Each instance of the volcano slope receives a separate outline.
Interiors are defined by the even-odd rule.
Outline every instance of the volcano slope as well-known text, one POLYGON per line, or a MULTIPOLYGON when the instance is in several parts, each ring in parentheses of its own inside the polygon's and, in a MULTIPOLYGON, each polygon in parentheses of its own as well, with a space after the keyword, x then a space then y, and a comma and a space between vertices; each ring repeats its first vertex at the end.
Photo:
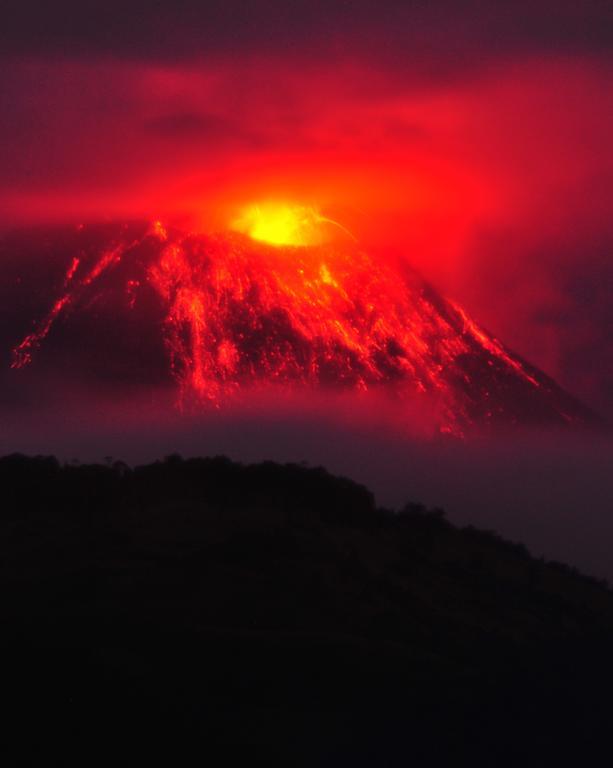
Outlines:
POLYGON ((517 356, 471 319, 461 307, 442 296, 407 265, 375 258, 350 241, 302 247, 269 245, 232 231, 216 235, 187 234, 155 224, 123 224, 13 233, 2 240, 0 254, 8 276, 3 297, 7 330, 2 341, 13 370, 3 378, 14 389, 28 367, 60 370, 71 375, 122 389, 175 382, 182 401, 202 407, 223 405, 228 396, 263 385, 385 393, 399 402, 398 413, 409 418, 421 407, 434 410, 437 431, 460 435, 471 429, 499 425, 597 425, 597 417, 543 373, 517 356))
POLYGON ((124 465, 60 466, 54 459, 13 456, 0 459, 2 592, 3 764, 8 765, 143 765, 161 760, 170 765, 389 766, 510 766, 597 765, 610 746, 613 620, 613 596, 607 587, 564 566, 532 558, 524 548, 482 531, 455 528, 439 513, 411 503, 398 513, 378 508, 365 488, 317 469, 268 463, 243 467, 223 458, 182 460, 177 457, 132 470, 124 465))

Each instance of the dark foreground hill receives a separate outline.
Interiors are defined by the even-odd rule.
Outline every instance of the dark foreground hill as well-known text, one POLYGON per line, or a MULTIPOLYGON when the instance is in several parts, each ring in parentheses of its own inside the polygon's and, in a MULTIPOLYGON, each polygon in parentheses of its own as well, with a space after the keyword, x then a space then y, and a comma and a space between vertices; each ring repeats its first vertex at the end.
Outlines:
POLYGON ((560 565, 532 559, 524 548, 484 532, 452 527, 439 513, 411 504, 398 513, 377 509, 367 489, 318 469, 270 464, 245 467, 221 458, 183 461, 177 457, 133 470, 123 466, 60 466, 54 459, 14 456, 1 459, 2 677, 4 765, 166 765, 399 766, 494 766, 605 765, 594 756, 611 751, 613 596, 605 586, 560 565))

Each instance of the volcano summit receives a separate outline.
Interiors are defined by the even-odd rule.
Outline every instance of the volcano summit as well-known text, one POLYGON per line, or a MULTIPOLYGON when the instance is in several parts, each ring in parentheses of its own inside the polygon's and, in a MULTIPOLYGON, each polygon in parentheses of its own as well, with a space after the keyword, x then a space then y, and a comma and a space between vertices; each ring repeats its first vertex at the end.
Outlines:
MULTIPOLYGON (((407 264, 377 260, 349 237, 317 238, 304 234, 315 214, 303 208, 304 217, 298 222, 279 216, 268 229, 258 220, 242 218, 239 230, 212 235, 190 234, 160 224, 123 224, 22 232, 5 237, 1 247, 12 281, 4 304, 19 303, 20 290, 39 319, 12 342, 11 376, 18 377, 41 360, 90 376, 116 380, 135 379, 146 385, 166 376, 177 384, 183 402, 221 406, 230 394, 268 385, 306 388, 382 392, 397 400, 399 421, 416 409, 435 409, 438 431, 460 435, 473 428, 513 424, 550 425, 586 425, 596 421, 590 411, 561 389, 553 380, 506 348, 501 342, 474 322, 463 308, 443 297, 407 264), (48 284, 31 286, 42 261, 63 264, 63 273, 53 275, 54 296, 50 298, 48 284)), ((324 227, 337 227, 335 222, 318 217, 324 227)))

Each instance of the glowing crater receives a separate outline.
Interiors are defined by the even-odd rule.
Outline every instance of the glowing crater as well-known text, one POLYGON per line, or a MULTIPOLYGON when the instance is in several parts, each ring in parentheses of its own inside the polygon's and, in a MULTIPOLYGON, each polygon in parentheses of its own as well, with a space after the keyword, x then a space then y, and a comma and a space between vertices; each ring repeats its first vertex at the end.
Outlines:
POLYGON ((230 229, 245 234, 255 240, 278 246, 291 246, 302 247, 320 245, 334 239, 335 230, 340 230, 351 237, 350 233, 337 222, 324 216, 313 206, 274 202, 247 205, 231 223, 230 229))

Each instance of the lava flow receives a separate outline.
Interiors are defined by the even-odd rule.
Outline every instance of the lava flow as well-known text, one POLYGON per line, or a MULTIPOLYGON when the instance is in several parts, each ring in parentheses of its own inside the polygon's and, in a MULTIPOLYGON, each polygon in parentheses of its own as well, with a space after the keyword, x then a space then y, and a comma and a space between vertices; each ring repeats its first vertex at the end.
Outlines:
POLYGON ((588 423, 590 412, 537 369, 522 360, 474 322, 462 308, 442 297, 407 265, 384 263, 363 251, 342 226, 309 207, 269 204, 250 207, 233 220, 232 229, 220 234, 186 234, 155 223, 139 237, 114 238, 88 266, 72 253, 60 295, 45 318, 13 349, 13 368, 31 363, 34 350, 50 335, 59 316, 77 319, 91 305, 92 292, 105 276, 118 276, 105 284, 105 290, 120 291, 133 315, 138 311, 138 291, 153 290, 163 312, 161 328, 171 370, 184 398, 221 405, 230 393, 261 384, 279 384, 321 389, 344 388, 361 391, 386 391, 401 403, 436 404, 438 429, 459 435, 472 426, 497 423, 588 423))

